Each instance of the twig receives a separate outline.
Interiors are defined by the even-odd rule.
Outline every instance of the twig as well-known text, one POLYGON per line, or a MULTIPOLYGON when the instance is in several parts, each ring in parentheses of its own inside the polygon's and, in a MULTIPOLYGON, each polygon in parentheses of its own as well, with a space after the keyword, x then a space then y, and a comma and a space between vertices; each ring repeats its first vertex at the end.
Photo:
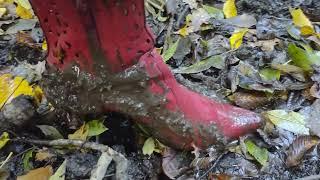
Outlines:
POLYGON ((4 161, 2 162, 1 163, 0 169, 2 169, 2 168, 9 160, 13 154, 13 152, 10 152, 10 153, 4 161))
POLYGON ((82 147, 88 149, 90 149, 102 152, 102 154, 98 162, 97 166, 97 170, 99 171, 107 167, 103 167, 109 164, 110 163, 102 162, 100 161, 104 160, 108 160, 107 156, 112 158, 115 161, 116 165, 116 179, 128 179, 127 172, 128 162, 126 158, 121 154, 117 152, 111 148, 105 145, 100 144, 92 142, 87 142, 80 140, 61 139, 49 141, 47 140, 43 140, 21 139, 14 139, 11 141, 14 141, 28 143, 40 145, 51 146, 65 146, 69 147, 71 146, 82 147))
POLYGON ((96 166, 97 166, 91 173, 91 175, 90 180, 101 180, 105 177, 105 173, 106 173, 108 167, 112 160, 112 158, 108 153, 104 152, 103 152, 100 157, 96 166))

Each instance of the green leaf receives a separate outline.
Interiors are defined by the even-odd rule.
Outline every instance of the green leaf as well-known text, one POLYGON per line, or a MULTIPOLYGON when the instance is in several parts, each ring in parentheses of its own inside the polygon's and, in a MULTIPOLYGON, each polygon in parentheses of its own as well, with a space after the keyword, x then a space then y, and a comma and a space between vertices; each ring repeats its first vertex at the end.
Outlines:
POLYGON ((310 50, 307 51, 303 49, 298 47, 294 44, 290 43, 288 47, 288 53, 290 57, 292 60, 293 64, 301 68, 306 71, 311 71, 312 69, 311 65, 320 65, 320 54, 318 53, 310 52, 310 50))
POLYGON ((1 136, 0 137, 0 149, 2 149, 7 143, 10 139, 9 138, 9 134, 7 132, 3 132, 1 136))
POLYGON ((144 155, 151 155, 155 150, 155 142, 153 138, 151 137, 149 137, 145 142, 142 149, 144 155))
POLYGON ((292 112, 288 112, 284 110, 273 110, 266 112, 266 117, 275 125, 279 127, 297 134, 300 134, 309 135, 309 129, 307 128, 306 127, 305 117, 300 114, 296 112, 290 111, 292 112))
POLYGON ((32 169, 33 169, 33 165, 31 161, 30 163, 30 160, 33 156, 34 149, 30 149, 32 150, 27 151, 23 156, 22 158, 24 170, 26 172, 32 169))
POLYGON ((103 121, 97 120, 94 120, 87 122, 86 125, 88 128, 88 136, 91 137, 93 136, 97 136, 108 130, 109 129, 105 127, 103 123, 103 121))
POLYGON ((57 170, 54 174, 54 175, 51 176, 49 180, 65 180, 66 167, 67 161, 68 160, 64 160, 64 161, 57 170))
POLYGON ((202 6, 207 12, 211 17, 218 19, 224 19, 224 16, 223 11, 217 8, 210 6, 206 5, 202 5, 202 6))
POLYGON ((219 55, 215 56, 212 56, 196 63, 188 67, 184 67, 177 69, 173 70, 174 73, 188 74, 192 73, 196 73, 201 72, 210 68, 210 67, 214 67, 218 69, 222 69, 226 66, 225 65, 224 57, 223 57, 219 55))
POLYGON ((266 164, 268 160, 268 153, 267 149, 258 147, 257 145, 250 140, 246 140, 245 142, 246 148, 250 155, 251 154, 262 166, 266 165, 266 164))
POLYGON ((260 75, 260 76, 263 80, 270 81, 279 80, 280 78, 281 72, 278 70, 277 70, 270 68, 265 68, 259 71, 260 75))
POLYGON ((39 125, 36 127, 40 128, 40 129, 45 136, 50 139, 62 139, 64 138, 61 134, 55 127, 46 125, 39 125))
POLYGON ((180 39, 178 39, 175 43, 171 44, 169 44, 169 48, 163 52, 162 56, 165 62, 167 62, 175 53, 177 49, 180 39))

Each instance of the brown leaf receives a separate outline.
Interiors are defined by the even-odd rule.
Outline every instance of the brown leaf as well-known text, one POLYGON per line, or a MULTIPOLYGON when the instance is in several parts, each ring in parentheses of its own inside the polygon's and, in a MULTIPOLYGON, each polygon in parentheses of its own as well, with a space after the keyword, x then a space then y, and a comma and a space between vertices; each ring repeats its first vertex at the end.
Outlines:
POLYGON ((318 144, 319 142, 319 138, 315 136, 301 136, 297 138, 296 138, 290 146, 287 153, 286 165, 289 167, 297 166, 301 161, 306 152, 314 146, 318 144))
POLYGON ((53 173, 53 170, 51 166, 50 165, 48 166, 36 169, 29 171, 26 175, 20 176, 17 177, 17 180, 48 180, 53 173))
POLYGON ((272 100, 268 97, 267 97, 265 93, 261 93, 243 92, 235 92, 230 98, 236 105, 247 109, 252 109, 265 105, 271 101, 272 100))

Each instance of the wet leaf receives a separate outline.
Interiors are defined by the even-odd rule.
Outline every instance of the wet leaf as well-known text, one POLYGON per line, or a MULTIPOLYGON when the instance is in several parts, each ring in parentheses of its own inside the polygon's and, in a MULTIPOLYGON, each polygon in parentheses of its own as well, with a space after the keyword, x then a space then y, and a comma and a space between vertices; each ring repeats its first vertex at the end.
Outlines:
POLYGON ((52 176, 53 172, 52 168, 49 164, 49 166, 44 167, 32 170, 25 175, 21 176, 19 176, 18 175, 17 180, 46 180, 50 178, 52 176))
POLYGON ((224 16, 223 11, 217 8, 210 6, 206 5, 202 5, 203 9, 205 9, 210 16, 216 19, 224 19, 224 16))
POLYGON ((293 64, 301 68, 306 71, 311 71, 312 69, 311 65, 320 65, 320 54, 315 53, 313 52, 309 52, 303 49, 298 47, 295 45, 291 43, 288 47, 288 53, 290 57, 292 60, 293 64))
POLYGON ((293 25, 289 25, 287 28, 287 32, 288 32, 290 36, 297 40, 300 40, 301 38, 300 34, 301 34, 300 30, 293 25))
POLYGON ((7 9, 5 8, 0 7, 0 18, 4 16, 2 15, 5 15, 7 11, 7 9))
POLYGON ((245 28, 249 28, 256 25, 257 23, 257 22, 254 16, 246 14, 242 14, 242 15, 237 16, 227 19, 223 20, 223 22, 239 27, 245 28))
POLYGON ((262 79, 266 81, 272 81, 279 80, 281 75, 281 72, 278 70, 270 68, 265 68, 261 70, 259 71, 261 72, 259 72, 262 79))
POLYGON ((14 2, 20 5, 26 9, 30 10, 31 8, 32 10, 31 3, 30 5, 29 0, 14 0, 14 2))
POLYGON ((290 11, 293 21, 296 26, 301 28, 304 27, 308 27, 309 31, 311 28, 314 33, 314 31, 313 26, 310 20, 308 19, 300 8, 294 9, 290 8, 290 11))
POLYGON ((226 1, 223 6, 223 11, 226 18, 230 18, 236 16, 237 16, 237 11, 235 3, 235 0, 226 0, 226 1))
POLYGON ((6 145, 9 140, 10 140, 9 135, 7 132, 3 132, 1 136, 0 137, 0 149, 1 149, 6 145))
POLYGON ((15 34, 19 32, 19 31, 30 30, 34 28, 37 22, 37 20, 33 19, 19 19, 19 21, 18 19, 14 25, 9 27, 6 31, 5 34, 15 34))
POLYGON ((155 142, 153 138, 151 137, 149 137, 144 143, 142 150, 144 155, 151 155, 155 150, 155 142))
POLYGON ((64 138, 61 134, 55 127, 46 125, 37 125, 38 129, 39 127, 40 129, 45 136, 50 139, 62 139, 64 138))
POLYGON ((42 44, 42 49, 43 51, 47 51, 48 50, 47 41, 45 40, 42 44))
POLYGON ((65 178, 66 170, 67 160, 64 160, 64 161, 57 170, 54 174, 54 175, 51 176, 49 180, 64 180, 65 178))
POLYGON ((315 33, 313 27, 307 26, 303 26, 302 28, 301 26, 300 32, 301 30, 301 34, 307 36, 307 35, 311 35, 315 33))
POLYGON ((289 74, 295 78, 300 81, 305 81, 306 79, 305 80, 305 75, 303 69, 293 65, 287 64, 272 64, 271 67, 280 71, 284 73, 285 73, 289 74))
POLYGON ((314 146, 318 144, 319 144, 319 138, 314 136, 301 136, 297 138, 296 138, 290 146, 287 153, 286 165, 289 167, 296 166, 300 163, 303 157, 307 152, 310 149, 314 146))
POLYGON ((167 50, 165 50, 165 51, 162 55, 163 58, 165 62, 169 60, 175 53, 179 44, 180 39, 178 39, 175 43, 169 44, 169 46, 167 50))
POLYGON ((79 129, 72 134, 70 134, 68 135, 68 139, 81 140, 85 141, 87 139, 89 131, 88 129, 88 125, 87 127, 84 123, 79 129))
POLYGON ((281 128, 297 134, 300 134, 309 135, 309 129, 307 128, 306 127, 305 117, 300 114, 301 113, 294 112, 292 111, 288 112, 284 110, 273 110, 266 112, 266 116, 272 123, 281 128))
POLYGON ((31 19, 33 18, 33 14, 30 9, 27 9, 22 6, 23 5, 18 4, 18 6, 16 8, 16 12, 19 17, 23 19, 31 19))
POLYGON ((258 107, 260 107, 268 103, 273 99, 271 98, 269 98, 265 93, 247 92, 237 92, 232 95, 228 97, 228 98, 238 106, 241 107, 248 109, 254 109, 258 107))
POLYGON ((268 153, 267 149, 258 147, 255 143, 250 140, 246 140, 248 141, 245 141, 246 148, 250 155, 251 154, 262 166, 266 165, 266 164, 268 160, 268 153))
POLYGON ((86 124, 88 131, 88 137, 95 136, 97 136, 108 130, 109 129, 105 127, 103 123, 103 121, 97 120, 93 120, 86 123, 86 124))
POLYGON ((24 171, 26 172, 33 168, 33 165, 31 161, 30 160, 33 156, 33 154, 34 150, 32 149, 28 151, 23 155, 23 156, 22 158, 24 171))
POLYGON ((244 35, 248 32, 248 29, 240 29, 242 30, 238 30, 233 33, 229 40, 230 40, 230 43, 231 49, 237 49, 241 46, 243 39, 244 35))
POLYGON ((40 150, 40 151, 36 153, 35 158, 36 161, 47 161, 51 158, 54 157, 54 154, 51 153, 47 150, 40 150))
POLYGON ((188 67, 184 67, 177 69, 173 70, 174 73, 186 74, 195 73, 201 72, 210 68, 210 67, 214 67, 218 69, 223 69, 225 65, 225 62, 223 57, 219 55, 215 56, 212 56, 196 63, 188 67))

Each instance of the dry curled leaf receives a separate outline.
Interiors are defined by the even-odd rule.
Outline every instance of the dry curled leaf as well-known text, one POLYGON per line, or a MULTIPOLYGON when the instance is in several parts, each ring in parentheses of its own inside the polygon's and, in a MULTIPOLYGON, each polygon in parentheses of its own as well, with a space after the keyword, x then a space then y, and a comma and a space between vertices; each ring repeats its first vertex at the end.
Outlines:
POLYGON ((296 139, 293 142, 290 146, 287 153, 286 165, 289 167, 296 166, 300 163, 302 159, 306 152, 314 146, 318 144, 319 144, 319 138, 315 136, 301 136, 296 139))

